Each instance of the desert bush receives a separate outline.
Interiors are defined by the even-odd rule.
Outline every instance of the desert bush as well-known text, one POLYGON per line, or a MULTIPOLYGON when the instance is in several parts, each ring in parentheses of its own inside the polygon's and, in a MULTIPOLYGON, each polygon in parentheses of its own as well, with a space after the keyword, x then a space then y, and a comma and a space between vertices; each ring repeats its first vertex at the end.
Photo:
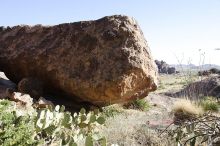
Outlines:
POLYGON ((177 125, 178 122, 180 124, 185 121, 201 115, 203 114, 203 112, 202 108, 195 103, 192 102, 192 101, 185 99, 181 99, 179 100, 174 103, 172 111, 174 115, 174 121, 177 125))
POLYGON ((208 76, 212 74, 219 74, 220 72, 220 70, 216 68, 211 68, 210 70, 206 70, 200 71, 198 73, 199 76, 208 76))
POLYGON ((166 135, 158 136, 159 133, 155 130, 150 129, 150 128, 145 125, 141 125, 140 127, 135 130, 137 130, 135 134, 134 133, 134 138, 138 144, 142 146, 142 145, 145 146, 174 146, 172 139, 166 135))
POLYGON ((33 136, 34 136, 34 117, 28 116, 30 115, 22 116, 17 115, 15 111, 14 110, 15 105, 11 102, 7 100, 2 100, 0 103, 0 145, 7 146, 13 146, 11 145, 22 146, 30 145, 34 146, 39 144, 39 141, 35 140, 33 136))
POLYGON ((144 99, 138 99, 134 101, 126 104, 125 103, 124 107, 132 109, 136 109, 140 110, 145 111, 149 110, 150 106, 148 102, 144 99))
POLYGON ((209 111, 216 112, 218 111, 219 105, 216 101, 214 97, 204 97, 204 98, 200 103, 200 104, 205 111, 209 111))
POLYGON ((14 103, 3 99, 0 103, 0 145, 9 146, 14 145, 18 146, 41 145, 68 145, 75 146, 80 145, 93 146, 95 143, 104 146, 106 145, 106 141, 105 137, 103 137, 96 131, 96 127, 104 124, 105 120, 100 114, 98 110, 86 113, 85 109, 81 109, 80 113, 74 113, 72 116, 70 112, 65 112, 65 107, 57 105, 55 108, 50 107, 48 108, 37 110, 30 114, 21 114, 14 103))
POLYGON ((214 74, 218 74, 220 71, 219 69, 215 68, 211 68, 209 71, 214 74))
POLYGON ((116 116, 121 113, 122 113, 122 109, 120 109, 120 107, 115 105, 112 105, 108 106, 102 108, 102 113, 101 113, 103 117, 107 118, 112 117, 114 118, 116 116))
POLYGON ((194 146, 205 144, 206 145, 219 146, 220 144, 220 120, 218 116, 208 113, 196 118, 191 119, 190 121, 188 120, 184 122, 180 125, 172 126, 169 127, 173 127, 167 130, 168 135, 173 138, 179 146, 183 146, 187 145, 194 146))
POLYGON ((198 76, 208 76, 212 73, 210 71, 206 70, 202 71, 200 71, 198 72, 198 76))

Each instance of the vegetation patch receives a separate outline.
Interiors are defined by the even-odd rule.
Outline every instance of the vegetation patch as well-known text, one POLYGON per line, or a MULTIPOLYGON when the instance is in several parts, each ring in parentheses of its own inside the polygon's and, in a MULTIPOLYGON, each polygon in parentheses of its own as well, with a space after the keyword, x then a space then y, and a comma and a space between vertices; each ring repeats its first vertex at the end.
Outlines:
POLYGON ((102 113, 103 117, 107 118, 111 117, 115 118, 114 117, 122 113, 123 112, 120 106, 118 105, 111 105, 109 106, 103 107, 102 109, 102 113))
POLYGON ((203 114, 203 112, 202 108, 195 103, 192 102, 192 101, 185 99, 181 99, 177 101, 174 104, 172 111, 174 114, 174 121, 177 125, 177 123, 181 123, 187 120, 189 120, 195 117, 199 116, 203 114))
POLYGON ((150 106, 150 104, 144 99, 138 99, 134 101, 126 104, 123 106, 126 108, 132 109, 136 109, 140 110, 145 111, 149 110, 150 106))
POLYGON ((34 146, 39 144, 39 141, 35 140, 33 136, 34 136, 34 117, 28 116, 30 115, 21 116, 17 115, 15 111, 14 110, 14 104, 7 100, 2 100, 0 103, 0 145, 7 146, 13 146, 11 145, 22 146, 30 145, 34 146))
POLYGON ((204 97, 204 99, 200 102, 202 103, 200 103, 202 107, 205 111, 218 112, 219 106, 219 105, 216 101, 214 97, 204 97))
POLYGON ((32 113, 28 114, 26 112, 22 113, 21 110, 17 109, 16 104, 13 102, 5 100, 0 100, 0 145, 7 146, 13 146, 11 145, 21 146, 49 145, 75 146, 79 145, 92 146, 95 144, 98 144, 102 146, 106 146, 106 139, 97 132, 96 128, 101 125, 105 124, 105 118, 102 117, 98 110, 93 111, 88 113, 83 109, 78 113, 73 114, 64 111, 66 107, 57 105, 55 108, 50 107, 48 108, 38 110, 34 109, 32 113))
POLYGON ((208 113, 210 114, 205 114, 199 117, 194 118, 190 120, 188 120, 179 125, 171 126, 168 128, 167 132, 170 137, 175 141, 177 145, 182 146, 186 146, 190 145, 191 146, 206 145, 219 146, 220 144, 220 139, 219 134, 220 136, 220 130, 219 128, 220 124, 219 117, 215 115, 208 113))

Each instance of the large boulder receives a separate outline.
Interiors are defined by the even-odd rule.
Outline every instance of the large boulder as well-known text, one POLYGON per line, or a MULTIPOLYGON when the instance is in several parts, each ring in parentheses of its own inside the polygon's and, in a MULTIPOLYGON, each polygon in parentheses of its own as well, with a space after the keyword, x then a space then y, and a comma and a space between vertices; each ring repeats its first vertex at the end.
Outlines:
MULTIPOLYGON (((27 79, 36 79, 43 83, 44 92, 63 95, 63 97, 69 97, 77 101, 83 101, 92 103, 98 105, 103 105, 113 103, 124 102, 147 96, 149 92, 156 90, 157 86, 157 70, 149 48, 141 30, 136 21, 132 18, 126 16, 116 15, 114 16, 105 17, 95 21, 85 21, 73 23, 68 23, 52 26, 43 26, 39 25, 33 26, 19 26, 3 28, 0 29, 0 68, 12 81, 17 83, 24 78, 27 79)), ((22 83, 30 82, 26 80, 22 83)))

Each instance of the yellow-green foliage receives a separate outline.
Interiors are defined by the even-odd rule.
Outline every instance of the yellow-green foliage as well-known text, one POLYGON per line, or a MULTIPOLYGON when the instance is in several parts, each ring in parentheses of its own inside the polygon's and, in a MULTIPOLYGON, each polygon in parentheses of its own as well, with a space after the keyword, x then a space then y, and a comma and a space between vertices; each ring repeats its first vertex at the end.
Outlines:
POLYGON ((43 137, 39 138, 44 139, 47 144, 51 144, 53 142, 63 145, 76 145, 80 140, 85 138, 86 146, 92 146, 93 141, 101 141, 101 142, 105 141, 105 138, 100 136, 100 135, 94 133, 94 129, 96 126, 104 124, 105 120, 103 117, 101 117, 98 110, 91 112, 87 114, 85 109, 80 109, 82 110, 78 113, 74 113, 73 117, 69 112, 64 112, 64 106, 61 106, 61 108, 58 104, 55 108, 44 109, 40 111, 37 117, 36 126, 36 130, 39 136, 39 133, 44 133, 43 137), (46 139, 43 138, 46 136, 46 139))
POLYGON ((109 118, 110 117, 114 117, 121 113, 122 113, 122 108, 118 105, 111 105, 109 106, 103 107, 102 109, 102 113, 101 113, 104 117, 109 118))
POLYGON ((61 146, 69 145, 73 146, 82 145, 82 141, 84 142, 83 145, 88 146, 93 146, 94 143, 98 144, 102 146, 106 146, 106 139, 100 135, 96 132, 94 132, 96 127, 105 123, 105 119, 101 116, 98 110, 96 110, 93 112, 86 113, 85 109, 81 109, 80 113, 74 113, 74 115, 70 115, 72 114, 64 111, 64 106, 60 106, 58 105, 54 108, 51 107, 39 110, 35 109, 33 114, 21 114, 14 103, 10 101, 4 100, 0 100, 0 145, 6 146, 10 146, 14 145, 19 146, 24 146, 47 145, 63 145, 61 146))
POLYGON ((207 111, 217 112, 219 108, 219 105, 216 101, 214 97, 204 97, 204 99, 200 102, 202 103, 200 103, 204 110, 207 111))
POLYGON ((149 103, 144 99, 138 99, 134 101, 125 105, 123 105, 127 108, 134 109, 138 109, 143 111, 147 111, 150 107, 149 103))
POLYGON ((38 141, 33 138, 34 132, 34 118, 28 115, 22 116, 17 115, 15 110, 14 109, 14 104, 7 100, 1 100, 0 103, 0 145, 5 146, 29 146, 29 145, 33 146, 37 146, 39 143, 39 141, 38 141))

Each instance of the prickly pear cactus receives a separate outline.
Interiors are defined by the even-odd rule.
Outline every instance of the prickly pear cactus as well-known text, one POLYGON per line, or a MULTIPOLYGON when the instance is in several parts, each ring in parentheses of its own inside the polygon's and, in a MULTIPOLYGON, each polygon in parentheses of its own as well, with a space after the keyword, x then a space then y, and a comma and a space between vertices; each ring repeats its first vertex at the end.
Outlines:
POLYGON ((79 113, 74 113, 73 116, 68 112, 64 112, 65 108, 66 107, 57 105, 55 108, 50 107, 47 109, 43 109, 39 111, 36 120, 36 125, 35 123, 36 131, 40 139, 44 139, 46 144, 59 143, 61 144, 59 145, 77 146, 78 141, 85 141, 85 146, 92 146, 95 142, 100 144, 102 146, 106 146, 106 141, 105 137, 101 137, 97 132, 94 132, 96 128, 99 125, 103 125, 105 122, 105 118, 101 117, 98 110, 96 110, 87 114, 85 109, 83 108, 81 109, 79 113))

